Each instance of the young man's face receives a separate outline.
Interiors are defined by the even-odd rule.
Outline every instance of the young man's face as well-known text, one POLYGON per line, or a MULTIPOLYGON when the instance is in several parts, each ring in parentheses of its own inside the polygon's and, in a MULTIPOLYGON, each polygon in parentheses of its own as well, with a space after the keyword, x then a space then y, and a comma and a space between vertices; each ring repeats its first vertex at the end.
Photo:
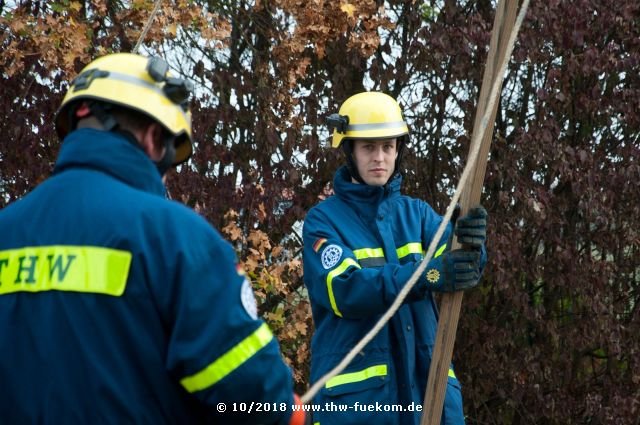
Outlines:
POLYGON ((355 140, 353 146, 353 156, 358 172, 366 184, 376 186, 382 186, 387 183, 394 171, 396 156, 397 158, 397 141, 395 137, 391 139, 369 140, 355 140))

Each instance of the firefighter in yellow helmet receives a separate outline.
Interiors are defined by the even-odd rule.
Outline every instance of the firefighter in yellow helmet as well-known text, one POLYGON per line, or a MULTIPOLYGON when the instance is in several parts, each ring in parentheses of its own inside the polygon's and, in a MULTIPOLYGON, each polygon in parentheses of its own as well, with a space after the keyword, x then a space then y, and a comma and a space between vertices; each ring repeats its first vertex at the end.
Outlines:
POLYGON ((61 138, 77 128, 79 122, 84 119, 82 126, 98 126, 105 131, 119 133, 135 146, 146 146, 145 141, 139 142, 135 131, 153 124, 155 148, 163 152, 149 152, 162 176, 172 166, 185 162, 192 155, 192 140, 191 117, 188 101, 192 90, 192 85, 190 81, 170 76, 167 62, 157 57, 148 58, 134 54, 120 53, 98 58, 85 67, 72 83, 55 118, 57 132, 61 138))
MULTIPOLYGON (((306 216, 303 230, 304 252, 304 281, 308 289, 316 331, 312 340, 311 381, 316 381, 337 365, 344 356, 374 325, 382 314, 388 309, 420 263, 442 219, 427 203, 401 194, 401 158, 408 141, 409 130, 396 99, 379 92, 365 92, 349 97, 342 105, 338 113, 328 116, 329 128, 333 130, 332 146, 343 150, 347 164, 335 173, 333 188, 335 194, 312 208, 306 216)), ((380 409, 323 410, 314 415, 314 420, 324 425, 342 424, 419 424, 423 399, 437 324, 437 313, 433 292, 465 290, 476 286, 485 263, 486 211, 478 205, 466 216, 457 220, 455 233, 465 249, 449 250, 453 226, 449 225, 436 253, 403 305, 391 320, 341 374, 329 380, 314 400, 315 404, 363 406, 379 403, 380 409), (387 409, 383 406, 398 406, 402 409, 387 409)), ((459 382, 451 365, 441 424, 464 424, 464 417, 459 382)))
POLYGON ((332 142, 332 148, 342 148, 351 176, 360 183, 366 183, 358 170, 353 156, 354 140, 396 140, 396 153, 393 168, 384 183, 394 174, 398 173, 400 169, 400 164, 408 139, 409 130, 403 118, 401 110, 396 101, 389 95, 378 92, 365 92, 350 97, 342 105, 338 114, 332 114, 327 119, 329 128, 333 129, 332 142))
POLYGON ((188 102, 192 84, 170 75, 165 61, 131 54, 117 54, 101 57, 88 65, 71 84, 54 123, 64 140, 52 176, 23 198, 0 211, 0 343, 5 349, 0 360, 0 416, 3 423, 100 424, 144 423, 301 424, 308 419, 304 412, 293 412, 295 401, 290 370, 281 357, 278 345, 269 327, 258 317, 253 291, 229 244, 202 217, 177 202, 166 200, 162 176, 170 166, 185 162, 192 153, 192 133, 188 102))

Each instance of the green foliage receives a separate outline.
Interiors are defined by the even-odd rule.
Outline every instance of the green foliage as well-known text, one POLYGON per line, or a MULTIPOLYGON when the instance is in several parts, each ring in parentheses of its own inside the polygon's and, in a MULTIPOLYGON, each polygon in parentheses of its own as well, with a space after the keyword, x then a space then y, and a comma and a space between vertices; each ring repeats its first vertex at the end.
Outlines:
POLYGON ((419 10, 420 15, 421 15, 423 20, 427 21, 431 21, 435 19, 436 18, 438 14, 438 10, 434 7, 426 3, 420 5, 419 10))

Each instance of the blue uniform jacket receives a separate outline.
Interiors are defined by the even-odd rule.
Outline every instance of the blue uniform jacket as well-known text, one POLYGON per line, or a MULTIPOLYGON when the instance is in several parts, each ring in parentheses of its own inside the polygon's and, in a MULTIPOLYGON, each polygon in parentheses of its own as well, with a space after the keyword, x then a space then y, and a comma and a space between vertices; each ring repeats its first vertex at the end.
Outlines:
POLYGON ((254 297, 231 248, 203 218, 179 203, 165 199, 161 176, 143 151, 116 134, 83 128, 68 135, 62 146, 53 175, 25 197, 0 212, 0 422, 8 424, 106 424, 275 423, 287 423, 292 409, 280 410, 293 402, 292 373, 281 359, 277 343, 266 324, 256 318, 254 297), (234 413, 234 401, 236 410, 248 410, 251 403, 270 403, 268 412, 234 413))
MULTIPOLYGON (((400 194, 401 177, 397 176, 384 187, 354 184, 344 166, 336 174, 334 181, 335 194, 311 209, 304 222, 304 280, 309 292, 315 328, 312 344, 311 381, 315 382, 334 367, 373 326, 392 303, 421 261, 442 219, 427 203, 400 194)), ((313 402, 321 408, 313 417, 320 425, 377 424, 418 424, 420 416, 437 326, 437 308, 432 294, 417 283, 405 303, 389 322, 341 374, 329 380, 313 402)), ((450 368, 442 424, 464 424, 460 385, 450 368)), ((442 252, 451 229, 450 224, 439 245, 437 252, 442 252)))

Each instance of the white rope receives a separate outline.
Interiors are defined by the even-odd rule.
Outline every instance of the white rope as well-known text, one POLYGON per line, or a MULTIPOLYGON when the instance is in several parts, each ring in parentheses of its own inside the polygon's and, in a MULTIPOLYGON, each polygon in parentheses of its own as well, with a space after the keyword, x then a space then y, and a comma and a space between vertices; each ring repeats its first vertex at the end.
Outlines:
POLYGON ((155 17, 159 10, 162 0, 156 0, 154 7, 147 21, 137 42, 132 51, 132 53, 137 53, 148 32, 155 17))
POLYGON ((496 102, 508 62, 513 50, 515 41, 529 4, 529 0, 524 0, 523 4, 509 38, 506 52, 498 73, 499 78, 494 81, 489 97, 489 102, 481 119, 481 131, 474 135, 471 143, 472 149, 453 197, 448 207, 441 223, 430 244, 424 259, 403 288, 388 310, 378 321, 374 326, 363 338, 344 358, 341 362, 325 375, 318 380, 301 398, 302 403, 309 403, 327 381, 334 377, 344 370, 355 357, 375 336, 387 323, 400 307, 410 291, 424 271, 435 251, 438 242, 442 236, 468 178, 475 166, 481 146, 481 139, 488 125, 491 112, 496 102))

